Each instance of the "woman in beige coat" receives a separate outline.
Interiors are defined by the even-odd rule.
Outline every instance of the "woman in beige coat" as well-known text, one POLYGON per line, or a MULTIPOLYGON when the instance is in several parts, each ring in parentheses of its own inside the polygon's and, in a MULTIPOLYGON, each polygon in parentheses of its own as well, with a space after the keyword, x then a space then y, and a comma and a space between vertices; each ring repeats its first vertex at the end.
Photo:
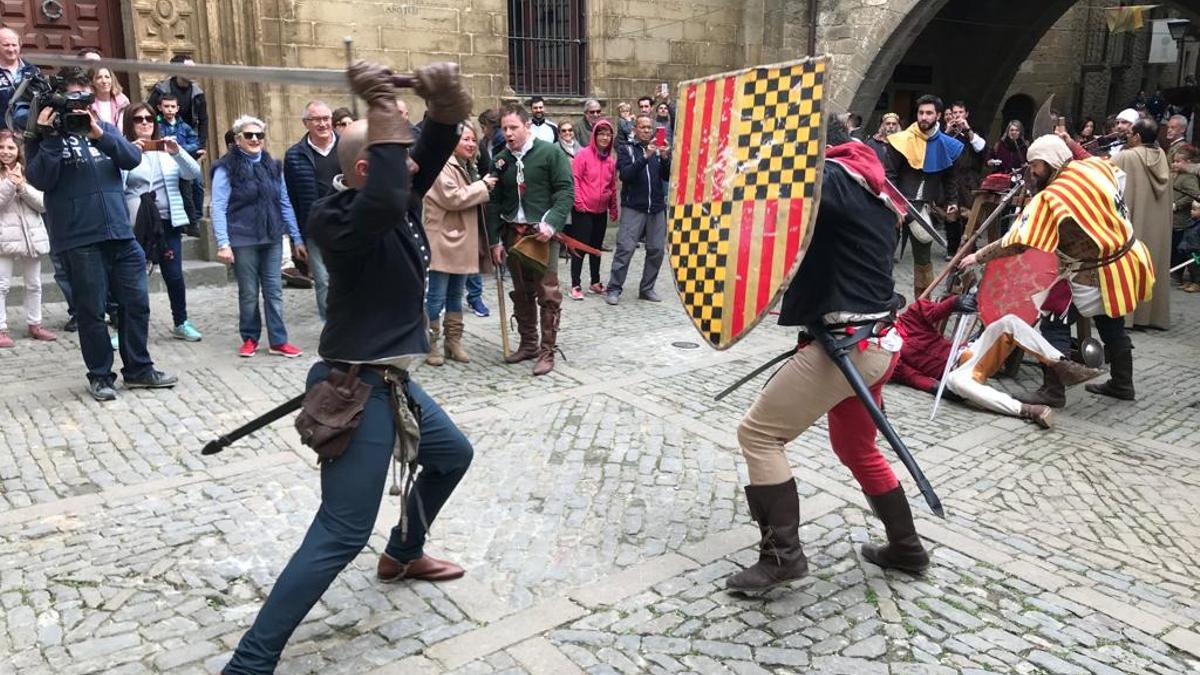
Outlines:
POLYGON ((465 363, 470 360, 462 345, 463 325, 462 302, 466 276, 481 272, 481 260, 486 260, 487 245, 481 206, 488 201, 490 189, 496 184, 497 178, 491 175, 480 177, 478 173, 478 131, 472 124, 464 122, 459 144, 423 200, 424 228, 432 250, 426 299, 426 308, 430 326, 430 352, 425 361, 431 365, 443 365, 445 357, 465 363), (444 355, 437 350, 442 325, 445 329, 444 355), (444 309, 444 320, 439 320, 444 309))
POLYGON ((25 180, 19 149, 11 132, 0 130, 0 349, 13 347, 14 343, 7 330, 7 298, 15 266, 20 265, 24 274, 27 335, 35 340, 52 341, 57 337, 42 325, 40 256, 49 253, 48 235, 41 216, 44 211, 43 194, 25 180))

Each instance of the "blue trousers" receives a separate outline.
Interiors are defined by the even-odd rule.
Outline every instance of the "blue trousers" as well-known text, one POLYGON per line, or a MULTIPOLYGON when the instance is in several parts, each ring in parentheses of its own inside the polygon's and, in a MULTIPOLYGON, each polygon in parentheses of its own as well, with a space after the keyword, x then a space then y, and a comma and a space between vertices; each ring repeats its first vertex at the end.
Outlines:
POLYGON ((468 303, 472 303, 482 298, 483 292, 483 283, 481 273, 467 275, 465 284, 468 303))
MULTIPOLYGON (((378 372, 364 371, 360 377, 374 387, 359 426, 343 456, 321 465, 322 502, 305 538, 281 574, 250 630, 242 637, 231 660, 224 670, 225 674, 272 673, 289 638, 341 570, 355 558, 369 542, 389 472, 395 435, 388 390, 378 372)), ((421 469, 406 507, 409 516, 407 537, 402 537, 399 526, 393 528, 385 552, 401 563, 422 557, 428 523, 432 523, 470 465, 474 448, 442 410, 416 382, 410 382, 408 391, 421 408, 418 460, 421 469), (426 521, 422 522, 419 509, 423 509, 426 521)), ((319 361, 308 373, 309 388, 328 376, 329 366, 319 361)))
POLYGON ((127 379, 142 379, 148 377, 153 368, 147 345, 148 338, 149 304, 145 254, 135 239, 106 241, 74 248, 60 252, 68 273, 74 301, 81 350, 87 369, 88 380, 112 384, 115 380, 111 342, 104 319, 108 298, 113 297, 118 305, 116 317, 123 377, 127 379))
POLYGON ((158 262, 164 281, 167 290, 174 326, 178 326, 187 321, 186 288, 182 265, 182 237, 180 229, 167 225, 165 232, 165 246, 162 257, 158 262))
POLYGON ((239 309, 239 332, 242 340, 249 339, 259 343, 261 337, 262 319, 259 310, 259 296, 260 290, 265 303, 265 311, 269 345, 273 347, 289 342, 283 318, 283 302, 281 269, 282 241, 271 244, 254 246, 234 247, 234 270, 238 285, 239 309))
POLYGON ((431 321, 439 317, 443 309, 449 313, 462 313, 462 307, 464 283, 467 277, 466 275, 445 273, 431 270, 428 274, 428 282, 426 303, 427 315, 431 321))

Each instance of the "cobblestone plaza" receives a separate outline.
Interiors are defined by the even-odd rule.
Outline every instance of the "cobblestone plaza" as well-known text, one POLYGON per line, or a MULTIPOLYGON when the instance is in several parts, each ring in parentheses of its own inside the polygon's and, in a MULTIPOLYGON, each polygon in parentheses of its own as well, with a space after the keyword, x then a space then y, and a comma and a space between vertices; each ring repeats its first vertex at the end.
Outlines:
MULTIPOLYGON (((745 477, 734 429, 766 375, 718 403, 712 396, 746 372, 791 345, 794 331, 766 324, 731 351, 718 353, 701 346, 662 274, 659 305, 628 298, 610 308, 597 296, 565 305, 559 342, 566 355, 550 376, 533 380, 526 365, 502 365, 497 317, 468 319, 466 344, 473 363, 420 368, 415 376, 446 408, 475 444, 475 463, 432 530, 431 551, 464 564, 468 576, 452 583, 379 585, 373 567, 399 506, 387 495, 371 545, 336 581, 285 650, 281 673, 767 673, 1185 673, 1200 667, 1200 434, 1200 299, 1174 290, 1171 331, 1134 333, 1137 402, 1119 402, 1072 389, 1052 431, 949 403, 928 423, 931 396, 887 386, 887 410, 943 499, 947 520, 930 516, 907 475, 902 476, 935 564, 924 578, 883 571, 860 558, 859 544, 884 532, 830 448, 823 421, 791 446, 811 576, 759 599, 728 595, 723 577, 755 558, 757 537, 741 492, 745 477)), ((316 350, 318 327, 311 291, 286 291, 286 318, 302 359, 236 359, 236 294, 228 287, 191 289, 192 322, 206 335, 199 344, 172 341, 165 294, 152 297, 151 350, 160 367, 181 376, 173 391, 121 391, 118 402, 101 406, 88 397, 75 335, 48 344, 22 340, 0 357, 0 661, 1 673, 217 673, 306 530, 319 498, 318 472, 287 419, 211 458, 199 455, 203 443, 298 393, 316 350)), ((1029 362, 1004 388, 1033 388, 1041 378, 1029 362)), ((48 305, 47 324, 62 325, 65 307, 48 305)), ((912 278, 902 268, 896 286, 906 288, 912 278)))

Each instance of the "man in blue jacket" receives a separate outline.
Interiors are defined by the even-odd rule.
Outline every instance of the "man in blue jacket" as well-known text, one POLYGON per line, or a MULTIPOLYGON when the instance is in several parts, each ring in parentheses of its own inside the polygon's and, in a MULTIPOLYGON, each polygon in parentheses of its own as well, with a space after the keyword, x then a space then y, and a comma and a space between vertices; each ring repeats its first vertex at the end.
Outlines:
POLYGON ((666 231, 666 206, 664 186, 669 179, 670 165, 670 147, 654 145, 654 119, 648 115, 639 115, 636 120, 635 141, 618 147, 617 158, 618 172, 622 183, 620 220, 616 246, 606 296, 607 305, 618 304, 628 270, 630 260, 639 241, 644 237, 646 248, 646 258, 639 290, 638 298, 652 302, 662 301, 654 289, 665 251, 666 231))
POLYGON ((325 102, 316 99, 306 105, 303 121, 308 133, 286 151, 284 166, 284 176, 288 195, 294 210, 300 230, 307 247, 307 262, 314 282, 318 312, 321 320, 325 322, 329 277, 320 250, 308 237, 306 226, 314 202, 335 192, 332 180, 343 172, 338 159, 337 147, 338 137, 333 131, 331 110, 325 102))
MULTIPOLYGON (((55 127, 57 113, 49 106, 38 111, 36 136, 27 142, 29 184, 45 192, 46 211, 45 218, 53 253, 65 259, 73 292, 82 354, 88 370, 89 392, 97 401, 115 400, 112 347, 104 321, 105 304, 110 289, 119 306, 117 321, 124 386, 159 388, 173 386, 178 378, 156 370, 147 349, 149 310, 145 254, 134 236, 125 200, 120 170, 134 170, 141 162, 141 152, 121 135, 114 126, 98 121, 93 113, 71 113, 91 115, 89 131, 85 134, 72 134, 55 127)), ((90 91, 90 79, 84 70, 73 67, 63 72, 66 93, 90 91)))

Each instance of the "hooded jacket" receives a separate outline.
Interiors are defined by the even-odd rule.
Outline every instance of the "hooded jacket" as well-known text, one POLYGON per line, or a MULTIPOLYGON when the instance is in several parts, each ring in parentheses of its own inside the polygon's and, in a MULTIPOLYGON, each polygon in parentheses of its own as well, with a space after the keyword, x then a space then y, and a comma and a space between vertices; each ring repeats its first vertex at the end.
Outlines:
POLYGON ((0 183, 0 256, 34 258, 49 252, 49 241, 42 217, 44 210, 43 193, 25 181, 20 188, 8 178, 1 178, 0 183))
MULTIPOLYGON (((601 155, 594 143, 580 150, 572 161, 572 172, 575 185, 574 210, 587 213, 608 213, 612 220, 616 220, 618 215, 617 204, 617 163, 616 159, 617 147, 615 137, 607 152, 601 155)), ((607 119, 597 123, 594 132, 606 128, 613 133, 613 126, 607 119)))
POLYGON ((52 251, 56 253, 109 240, 125 240, 134 238, 131 220, 126 204, 121 170, 134 170, 142 161, 142 152, 124 138, 113 125, 101 122, 102 136, 94 141, 83 135, 55 135, 27 141, 28 164, 27 181, 45 193, 46 223, 50 238, 52 251))

